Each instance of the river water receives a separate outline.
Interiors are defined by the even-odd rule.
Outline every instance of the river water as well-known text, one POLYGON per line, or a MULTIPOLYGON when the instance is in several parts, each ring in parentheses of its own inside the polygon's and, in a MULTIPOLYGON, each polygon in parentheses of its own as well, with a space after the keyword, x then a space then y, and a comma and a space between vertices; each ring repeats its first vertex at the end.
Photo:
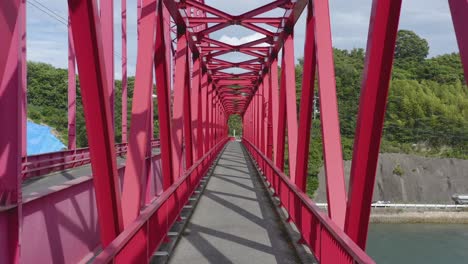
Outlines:
POLYGON ((444 224, 373 224, 370 226, 367 246, 367 252, 378 264, 411 263, 437 264, 442 263, 468 263, 468 225, 444 224))

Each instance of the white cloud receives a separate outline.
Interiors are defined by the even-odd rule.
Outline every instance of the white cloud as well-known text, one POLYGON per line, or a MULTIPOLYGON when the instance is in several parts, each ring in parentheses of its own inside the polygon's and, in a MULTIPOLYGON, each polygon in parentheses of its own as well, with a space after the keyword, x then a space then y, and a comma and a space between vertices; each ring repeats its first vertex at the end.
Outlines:
MULTIPOLYGON (((233 45, 235 46, 240 45, 257 40, 265 37, 265 35, 256 32, 255 34, 239 37, 232 36, 234 37, 232 37, 224 35, 218 40, 227 44, 233 45)), ((268 44, 266 43, 262 43, 254 46, 260 47, 263 46, 268 46, 268 44)))

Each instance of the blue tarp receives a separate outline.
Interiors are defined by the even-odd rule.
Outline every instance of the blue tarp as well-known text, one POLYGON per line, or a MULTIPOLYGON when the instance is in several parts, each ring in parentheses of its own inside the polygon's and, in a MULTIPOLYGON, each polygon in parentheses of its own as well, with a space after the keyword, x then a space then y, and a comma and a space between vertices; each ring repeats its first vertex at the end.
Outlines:
POLYGON ((45 125, 40 125, 28 120, 27 125, 27 154, 32 155, 63 150, 67 147, 52 133, 52 129, 45 125))

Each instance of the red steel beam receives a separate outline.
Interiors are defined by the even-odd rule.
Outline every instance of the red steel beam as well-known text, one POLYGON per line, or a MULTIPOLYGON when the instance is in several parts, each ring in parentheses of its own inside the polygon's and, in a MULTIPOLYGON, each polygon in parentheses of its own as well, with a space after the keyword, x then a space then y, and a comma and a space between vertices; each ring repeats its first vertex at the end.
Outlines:
POLYGON ((327 184, 328 212, 330 217, 343 229, 344 223, 346 211, 346 194, 344 178, 342 151, 338 113, 334 65, 328 0, 324 1, 314 0, 315 30, 315 41, 317 63, 319 91, 322 134, 325 172, 327 184))
POLYGON ((310 140, 310 134, 313 108, 315 71, 316 62, 315 53, 315 39, 313 10, 311 0, 307 7, 306 33, 304 49, 304 57, 302 81, 302 91, 300 105, 300 117, 298 132, 298 141, 297 150, 296 179, 295 184, 301 191, 306 192, 308 171, 309 148, 310 140))
POLYGON ((201 88, 201 92, 199 102, 199 116, 200 124, 198 132, 199 134, 199 143, 198 148, 201 153, 198 154, 200 159, 208 150, 206 146, 207 139, 208 137, 206 128, 207 120, 207 100, 208 80, 208 76, 206 72, 203 72, 202 75, 201 88))
POLYGON ((456 35, 462 63, 464 67, 464 71, 465 81, 468 86, 468 26, 467 28, 468 22, 468 0, 448 0, 451 13, 453 23, 456 35))
POLYGON ((68 149, 72 150, 76 149, 76 88, 76 81, 75 56, 75 52, 73 44, 72 30, 70 21, 69 19, 68 26, 68 149))
POLYGON ((69 10, 80 80, 80 84, 90 152, 92 169, 98 212, 102 246, 107 246, 123 229, 123 225, 120 202, 119 183, 117 177, 117 173, 111 110, 109 99, 109 90, 106 73, 106 65, 104 61, 104 48, 102 40, 96 1, 86 0, 68 0, 69 10))
POLYGON ((188 84, 186 83, 187 57, 187 38, 185 32, 180 29, 177 38, 177 50, 175 56, 175 69, 173 109, 173 117, 172 126, 174 135, 172 143, 173 153, 173 159, 174 173, 175 177, 179 177, 181 174, 181 167, 183 163, 182 158, 183 132, 184 128, 184 99, 185 89, 188 84))
POLYGON ((198 161, 198 152, 202 150, 198 150, 198 142, 200 139, 198 133, 198 128, 200 125, 198 117, 199 104, 199 100, 201 91, 200 89, 201 75, 201 65, 200 58, 194 58, 193 65, 191 73, 192 75, 192 82, 190 95, 191 101, 192 130, 193 136, 193 159, 198 161))
POLYGON ((293 33, 286 37, 283 48, 283 54, 282 58, 283 64, 282 71, 284 79, 285 77, 284 83, 286 106, 287 123, 289 164, 289 175, 292 181, 295 182, 296 164, 298 127, 297 129, 297 113, 296 94, 295 71, 295 63, 294 50, 293 33))
POLYGON ((278 137, 279 105, 279 100, 278 77, 278 65, 277 58, 275 58, 271 64, 270 71, 270 81, 269 79, 271 90, 271 106, 272 112, 271 110, 272 129, 273 141, 274 159, 276 165, 277 161, 278 141, 278 137))
POLYGON ((114 96, 115 92, 114 81, 114 20, 113 16, 114 6, 114 0, 100 0, 99 10, 100 12, 100 20, 102 36, 103 45, 106 47, 103 52, 105 62, 106 66, 106 77, 108 90, 108 94, 110 102, 112 123, 114 127, 114 96))
POLYGON ((156 40, 154 57, 155 65, 156 87, 158 98, 158 110, 160 131, 161 151, 161 160, 163 180, 163 189, 166 190, 172 185, 174 179, 173 175, 172 152, 171 141, 172 143, 170 111, 170 100, 169 96, 170 90, 169 72, 167 56, 167 51, 165 35, 160 32, 164 32, 165 24, 163 13, 164 13, 162 1, 158 1, 157 7, 156 26, 156 40))
MULTIPOLYGON (((121 21, 122 39, 122 84, 121 107, 121 134, 122 132, 121 139, 122 143, 127 143, 127 111, 128 91, 127 68, 127 61, 128 63, 127 56, 127 7, 126 0, 121 0, 121 15, 122 23, 121 21)), ((140 0, 138 0, 139 11, 141 12, 141 4, 140 0)), ((140 19, 141 13, 138 16, 138 23, 137 27, 139 28, 140 19)))
POLYGON ((153 77, 152 73, 153 67, 154 42, 153 38, 156 28, 154 16, 156 8, 156 0, 142 0, 142 14, 140 20, 139 28, 140 36, 138 40, 138 49, 135 82, 135 86, 133 96, 132 113, 131 118, 132 122, 130 128, 126 167, 123 182, 122 201, 124 225, 127 226, 136 219, 139 214, 142 203, 143 192, 146 188, 146 181, 143 175, 147 175, 146 168, 146 158, 148 151, 148 142, 151 130, 149 122, 151 115, 151 108, 153 77))
POLYGON ((384 120, 396 40, 402 0, 389 1, 381 0, 374 0, 372 5, 371 18, 369 29, 365 65, 361 92, 351 168, 348 205, 346 214, 345 233, 358 244, 364 251, 366 244, 369 220, 379 152, 384 120))
MULTIPOLYGON (((284 162, 285 140, 286 118, 287 118, 286 111, 286 101, 285 70, 285 61, 286 60, 282 59, 281 68, 282 69, 281 74, 281 82, 279 94, 279 100, 277 114, 278 114, 277 119, 277 142, 275 148, 275 165, 284 173, 284 162)), ((283 49, 283 59, 285 54, 283 49)))
POLYGON ((285 4, 290 2, 290 0, 279 0, 272 2, 247 12, 241 15, 237 16, 237 18, 242 20, 254 17, 270 11, 274 9, 282 6, 285 4))
POLYGON ((22 215, 21 184, 21 161, 25 142, 23 139, 22 125, 27 120, 22 108, 25 104, 24 82, 23 79, 24 63, 22 51, 25 35, 25 2, 17 0, 15 1, 4 1, 0 2, 0 36, 2 36, 2 41, 0 41, 0 123, 7 124, 0 132, 0 182, 0 207, 16 207, 0 217, 4 220, 0 224, 0 240, 4 242, 1 244, 7 248, 1 249, 5 254, 0 254, 0 263, 18 263, 20 254, 20 231, 22 215))

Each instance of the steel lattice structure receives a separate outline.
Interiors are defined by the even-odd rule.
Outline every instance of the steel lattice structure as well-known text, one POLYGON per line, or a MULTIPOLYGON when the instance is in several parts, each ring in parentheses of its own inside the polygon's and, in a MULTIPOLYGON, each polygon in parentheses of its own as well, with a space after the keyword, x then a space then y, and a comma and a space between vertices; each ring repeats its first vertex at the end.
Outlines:
MULTIPOLYGON (((138 51, 130 127, 127 122, 127 0, 122 0, 122 124, 114 124, 114 58, 113 1, 100 0, 99 10, 97 0, 69 0, 69 70, 68 109, 69 150, 48 155, 26 156, 26 12, 24 0, 5 0, 0 3, 0 123, 5 124, 0 133, 0 263, 16 263, 22 261, 21 236, 30 228, 22 220, 24 215, 30 213, 33 198, 22 199, 21 185, 24 179, 91 163, 93 175, 91 185, 94 190, 99 222, 99 239, 102 250, 93 261, 97 263, 147 263, 153 253, 167 238, 167 232, 177 220, 180 212, 211 164, 228 140, 228 120, 230 115, 241 115, 244 129, 243 142, 301 233, 303 243, 307 244, 321 263, 374 263, 365 252, 373 189, 402 0, 373 0, 357 121, 349 193, 345 187, 328 0, 276 0, 239 15, 232 15, 206 4, 201 0, 138 0, 138 51), (315 76, 319 87, 321 121, 329 216, 324 216, 305 193, 315 76), (298 114, 296 102, 294 27, 303 11, 307 15, 302 90, 298 114), (89 149, 76 149, 76 98, 75 59, 78 70, 89 145, 89 149), (233 25, 239 26, 265 36, 237 46, 214 39, 209 35, 233 25), (160 131, 159 140, 153 139, 153 94, 157 94, 157 108, 160 131), (162 178, 162 188, 158 194, 154 187, 154 176, 159 165, 162 178), (238 62, 221 57, 231 53, 243 54, 252 58, 238 62), (113 128, 122 125, 122 143, 115 145, 113 128), (117 166, 117 155, 127 156, 125 170, 117 166), (284 175, 285 151, 289 158, 289 175, 284 175), (271 10, 282 10, 283 16, 268 16, 271 10), (153 155, 151 150, 159 147, 161 154, 153 155), (243 71, 227 72, 234 67, 243 71), (281 60, 281 77, 277 70, 281 60)), ((448 0, 467 82, 468 75, 468 0, 448 0)), ((77 260, 72 254, 62 256, 63 262, 77 260)))

